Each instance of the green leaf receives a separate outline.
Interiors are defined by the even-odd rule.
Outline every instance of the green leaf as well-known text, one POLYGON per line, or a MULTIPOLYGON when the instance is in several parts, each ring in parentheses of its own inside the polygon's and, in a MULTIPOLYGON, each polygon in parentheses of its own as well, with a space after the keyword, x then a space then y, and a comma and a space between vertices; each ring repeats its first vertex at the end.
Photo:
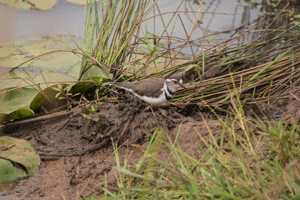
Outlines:
POLYGON ((199 77, 201 77, 200 67, 196 65, 194 67, 199 77))
POLYGON ((145 52, 142 48, 138 47, 136 47, 138 51, 142 53, 143 54, 147 54, 145 52))
POLYGON ((88 119, 92 119, 91 118, 89 115, 85 114, 83 114, 83 118, 84 117, 88 119))
POLYGON ((80 95, 82 93, 77 93, 73 95, 74 97, 80 95))
POLYGON ((57 93, 55 96, 55 98, 59 98, 58 97, 60 94, 61 93, 57 93))
POLYGON ((8 115, 8 121, 15 120, 15 119, 19 119, 34 115, 35 114, 34 111, 28 108, 23 108, 19 109, 13 112, 8 115))
POLYGON ((0 108, 0 114, 5 115, 7 115, 9 121, 10 120, 17 119, 32 115, 34 114, 33 110, 30 106, 31 102, 38 93, 35 89, 23 88, 18 88, 20 89, 16 89, 4 90, 0 95, 0 103, 1 101, 0 108))
POLYGON ((95 108, 92 106, 90 107, 92 108, 88 110, 89 112, 94 113, 97 111, 97 108, 95 108))
POLYGON ((295 18, 300 18, 300 14, 296 15, 292 16, 295 18))
POLYGON ((106 72, 96 65, 91 65, 92 63, 88 57, 83 57, 82 62, 80 73, 84 74, 82 75, 81 80, 87 79, 93 77, 101 77, 105 79, 109 79, 112 78, 112 74, 107 74, 106 72))
POLYGON ((40 157, 35 151, 31 144, 27 141, 22 139, 18 139, 6 136, 2 136, 4 137, 0 137, 0 149, 7 149, 0 152, 0 156, 10 160, 0 158, 0 182, 4 182, 15 179, 18 177, 26 176, 28 171, 28 174, 33 174, 37 170, 40 163, 40 157), (15 168, 9 160, 14 161, 22 165, 25 169, 15 168))
POLYGON ((53 90, 60 92, 61 90, 57 87, 52 87, 53 90))

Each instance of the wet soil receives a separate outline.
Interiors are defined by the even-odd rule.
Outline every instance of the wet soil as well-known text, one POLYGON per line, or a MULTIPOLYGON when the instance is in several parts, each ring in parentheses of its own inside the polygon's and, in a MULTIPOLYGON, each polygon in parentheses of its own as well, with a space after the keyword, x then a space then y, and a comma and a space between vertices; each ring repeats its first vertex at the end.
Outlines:
MULTIPOLYGON (((24 138, 31 142, 41 157, 42 162, 38 171, 32 175, 21 179, 13 191, 0 193, 3 194, 11 193, 18 199, 82 199, 82 197, 101 196, 106 177, 108 187, 112 189, 117 187, 117 173, 112 167, 117 165, 112 143, 118 147, 120 165, 124 165, 125 158, 130 166, 136 163, 142 158, 154 131, 162 129, 166 138, 174 141, 179 132, 177 140, 183 151, 200 160, 201 154, 197 146, 198 142, 208 137, 209 133, 207 127, 208 125, 213 135, 222 134, 222 126, 211 115, 196 104, 187 103, 183 104, 170 103, 155 110, 153 114, 146 104, 138 100, 114 103, 108 101, 100 105, 93 105, 98 111, 94 113, 89 111, 90 107, 77 107, 52 118, 34 121, 29 123, 6 126, 2 133, 11 137, 24 138)), ((300 101, 292 97, 278 100, 276 105, 265 107, 261 106, 257 109, 251 108, 249 113, 254 112, 262 117, 269 115, 266 110, 273 110, 273 115, 290 122, 300 118, 300 112, 291 112, 300 109, 300 101)), ((167 147, 161 146, 159 159, 167 158, 170 152, 167 147)))

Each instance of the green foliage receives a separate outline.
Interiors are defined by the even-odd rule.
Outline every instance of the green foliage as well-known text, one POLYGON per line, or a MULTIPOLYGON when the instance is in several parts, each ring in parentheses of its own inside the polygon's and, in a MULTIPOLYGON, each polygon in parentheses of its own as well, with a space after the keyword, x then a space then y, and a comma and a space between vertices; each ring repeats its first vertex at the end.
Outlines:
POLYGON ((10 89, 4 90, 0 96, 0 103, 1 101, 0 110, 0 114, 3 116, 0 122, 1 124, 1 121, 9 121, 11 120, 23 118, 29 116, 34 115, 34 112, 32 108, 35 108, 40 106, 44 102, 36 102, 36 104, 31 104, 31 103, 34 98, 38 93, 35 89, 25 88, 21 88, 17 89, 10 89))
MULTIPOLYGON (((85 104, 82 104, 79 106, 87 108, 88 114, 83 114, 84 117, 91 120, 92 119, 94 115, 99 115, 101 116, 105 114, 101 113, 97 112, 99 113, 96 112, 99 110, 92 105, 88 103, 83 103, 85 104)), ((100 102, 95 101, 96 105, 100 105, 103 103, 99 101, 100 102)))
POLYGON ((81 93, 72 94, 70 91, 71 90, 73 86, 71 85, 67 85, 67 86, 60 84, 57 85, 51 88, 56 91, 58 92, 56 93, 55 98, 56 98, 60 100, 61 99, 66 99, 70 104, 73 100, 71 99, 73 98, 81 94, 81 93))
POLYGON ((295 123, 290 126, 286 125, 282 121, 278 122, 273 122, 269 124, 266 125, 260 122, 260 126, 263 130, 258 132, 258 133, 266 137, 267 139, 266 143, 268 147, 268 149, 274 153, 269 156, 269 159, 276 159, 276 162, 278 162, 284 165, 288 163, 292 162, 293 159, 298 158, 299 158, 300 153, 300 149, 298 148, 299 144, 299 128, 297 124, 298 123, 295 123))
POLYGON ((111 74, 107 73, 107 71, 100 68, 95 64, 94 65, 92 60, 91 62, 91 59, 85 56, 82 59, 80 74, 80 75, 79 79, 83 80, 86 79, 98 77, 99 78, 109 79, 112 78, 111 74))
MULTIPOLYGON (((289 126, 281 122, 266 123, 261 121, 257 123, 256 129, 252 132, 248 128, 253 122, 248 121, 243 114, 244 112, 239 104, 235 102, 233 110, 235 114, 225 121, 219 119, 223 129, 219 134, 214 133, 207 125, 209 135, 205 139, 200 132, 195 140, 198 149, 193 149, 194 152, 200 152, 202 156, 192 157, 190 152, 186 152, 181 149, 181 145, 178 141, 181 133, 180 128, 176 137, 172 142, 162 130, 155 130, 144 156, 133 166, 128 166, 126 159, 123 166, 120 164, 117 147, 114 147, 117 166, 113 168, 118 171, 118 188, 111 192, 108 187, 101 188, 104 192, 104 196, 97 199, 212 199, 298 199, 300 196, 300 178, 298 174, 300 165, 299 129, 297 123, 289 126), (163 146, 167 146, 169 150, 169 157, 161 159, 159 155, 163 146)), ((208 124, 204 119, 204 124, 208 124)))
POLYGON ((16 168, 13 166, 11 162, 0 158, 0 183, 2 182, 6 182, 8 181, 17 179, 19 177, 23 177, 27 175, 22 169, 16 168))
POLYGON ((51 98, 51 92, 49 92, 49 88, 54 85, 58 82, 69 81, 76 81, 76 79, 62 73, 59 73, 48 70, 46 70, 37 75, 26 70, 20 71, 16 70, 11 72, 4 75, 0 81, 0 86, 2 87, 0 93, 0 117, 1 122, 4 122, 22 118, 36 114, 33 112, 42 106, 46 102, 51 98))
MULTIPOLYGON (((153 4, 149 6, 149 0, 130 1, 128 4, 128 1, 110 0, 105 6, 102 2, 90 1, 86 9, 84 40, 84 50, 90 59, 94 56, 95 60, 92 60, 103 74, 104 71, 107 75, 110 70, 115 76, 118 70, 122 70, 118 67, 125 61, 126 57, 130 51, 129 46, 132 41, 132 39, 137 33, 143 20, 158 0, 153 2, 153 4), (102 18, 102 22, 99 21, 98 15, 100 11, 101 6, 102 18), (92 5, 94 5, 94 11, 92 6, 92 5)), ((81 74, 86 73, 91 70, 97 70, 90 67, 94 65, 84 61, 83 61, 81 69, 81 74)))
POLYGON ((150 58, 151 60, 155 60, 157 57, 157 53, 159 52, 160 48, 164 47, 166 45, 159 45, 159 47, 156 43, 156 38, 160 38, 159 37, 158 35, 155 35, 147 31, 143 39, 138 37, 135 37, 144 44, 144 46, 138 47, 136 47, 139 51, 145 55, 146 55, 149 51, 151 56, 150 58), (153 38, 153 42, 150 42, 149 38, 153 38))
POLYGON ((2 149, 0 152, 0 156, 11 160, 21 164, 26 168, 26 171, 17 167, 13 166, 11 162, 0 157, 0 182, 5 182, 11 180, 15 180, 16 178, 26 176, 28 172, 28 174, 33 174, 38 168, 40 164, 40 160, 39 156, 35 151, 31 144, 27 140, 13 138, 5 136, 0 137, 0 149, 2 149))

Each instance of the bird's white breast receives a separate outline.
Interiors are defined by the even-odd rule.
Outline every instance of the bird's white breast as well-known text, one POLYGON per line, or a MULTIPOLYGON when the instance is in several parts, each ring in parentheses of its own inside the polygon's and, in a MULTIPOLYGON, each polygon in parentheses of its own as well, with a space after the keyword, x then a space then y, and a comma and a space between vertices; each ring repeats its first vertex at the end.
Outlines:
MULTIPOLYGON (((167 88, 166 84, 164 84, 164 89, 160 89, 163 91, 158 98, 151 97, 145 96, 141 96, 136 93, 131 89, 130 89, 123 87, 119 87, 126 90, 130 92, 139 98, 148 103, 154 105, 159 105, 164 103, 168 101, 166 98, 165 93, 167 91, 166 87, 167 88)), ((168 91, 167 94, 169 95, 168 91)))
POLYGON ((167 100, 165 96, 164 92, 157 98, 149 97, 145 96, 141 96, 135 93, 132 93, 144 101, 150 104, 155 105, 159 105, 164 103, 168 101, 167 100))
POLYGON ((168 101, 167 100, 163 92, 159 97, 160 98, 154 98, 145 96, 139 97, 146 102, 151 104, 154 105, 159 105, 164 103, 168 101))

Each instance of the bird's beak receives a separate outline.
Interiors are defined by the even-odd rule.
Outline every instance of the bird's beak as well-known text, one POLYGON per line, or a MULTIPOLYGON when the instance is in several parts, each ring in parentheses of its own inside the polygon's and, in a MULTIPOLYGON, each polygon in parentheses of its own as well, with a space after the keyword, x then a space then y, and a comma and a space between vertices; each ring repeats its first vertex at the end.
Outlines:
POLYGON ((187 88, 183 85, 183 80, 181 78, 180 81, 178 83, 179 85, 185 89, 187 88))

